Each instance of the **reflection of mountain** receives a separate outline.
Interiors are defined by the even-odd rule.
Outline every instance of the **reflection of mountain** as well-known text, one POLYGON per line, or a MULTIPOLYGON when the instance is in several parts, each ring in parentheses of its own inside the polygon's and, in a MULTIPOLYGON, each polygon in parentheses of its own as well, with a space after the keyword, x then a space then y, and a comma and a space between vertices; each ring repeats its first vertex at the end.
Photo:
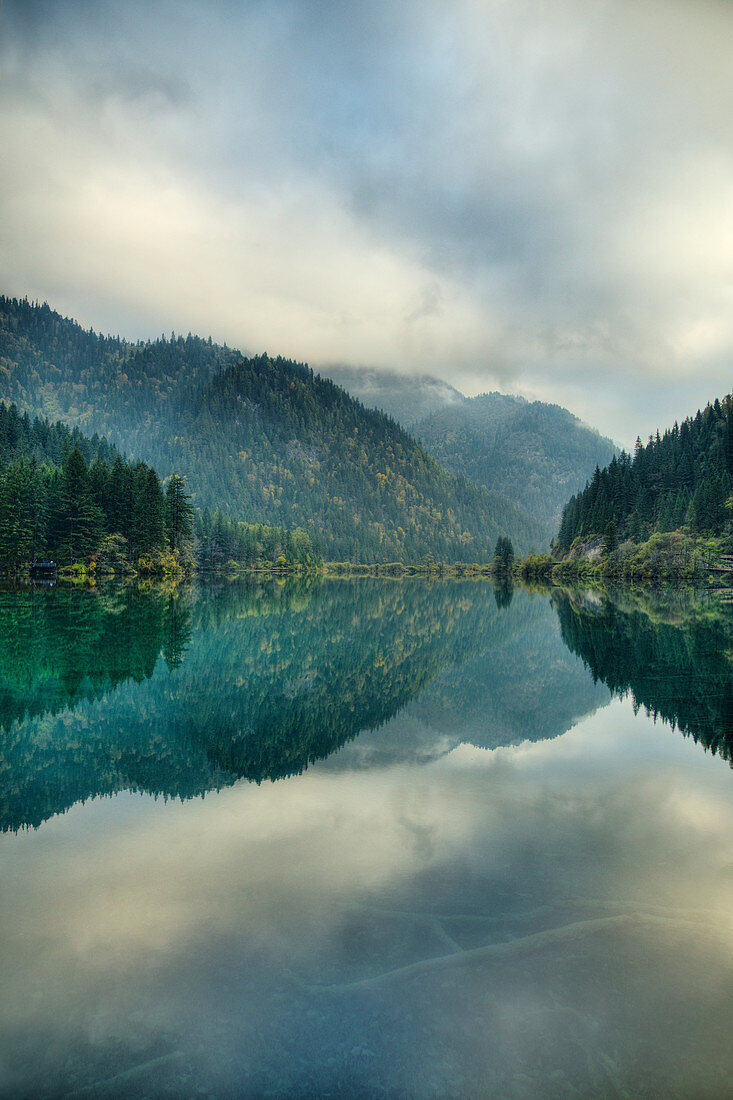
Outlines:
POLYGON ((461 731, 461 739, 479 747, 488 748, 553 738, 565 732, 581 718, 609 701, 609 693, 602 686, 591 683, 584 669, 563 644, 555 614, 548 600, 519 590, 508 609, 498 618, 505 637, 490 641, 486 650, 467 662, 454 676, 444 673, 412 707, 424 714, 439 714, 443 723, 450 722, 461 731))
POLYGON ((480 629, 485 606, 489 608, 491 593, 478 585, 471 595, 457 582, 430 587, 420 584, 366 581, 325 584, 297 616, 283 614, 277 622, 227 620, 216 633, 201 636, 195 660, 187 660, 178 676, 177 693, 182 705, 177 721, 188 742, 205 750, 208 759, 229 772, 258 781, 292 774, 323 758, 364 729, 381 725, 421 691, 447 663, 460 662, 480 629))
POLYGON ((581 656, 591 672, 617 695, 631 694, 635 705, 662 719, 733 764, 733 615, 726 605, 718 607, 693 596, 677 593, 651 598, 624 596, 584 599, 563 594, 555 597, 564 640, 570 649, 581 656))
MULTIPOLYGON (((210 584, 175 595, 123 587, 100 594, 68 591, 8 593, 0 605, 1 720, 5 729, 1 812, 4 828, 35 825, 80 800, 125 789, 186 798, 246 777, 257 782, 297 773, 365 731, 385 727, 375 759, 429 758, 464 740, 490 746, 553 736, 607 697, 562 645, 550 603, 518 592, 508 607, 487 584, 364 581, 247 585, 210 584), (400 724, 384 725, 401 712, 400 724)), ((369 754, 380 741, 377 731, 364 744, 369 754)))
POLYGON ((125 788, 158 791, 174 786, 192 792, 206 787, 192 777, 188 761, 180 759, 169 739, 153 724, 130 729, 122 717, 125 699, 130 709, 137 695, 157 672, 166 677, 179 665, 190 636, 190 595, 170 596, 161 591, 144 592, 130 585, 97 592, 48 589, 2 592, 0 598, 0 823, 4 829, 39 824, 51 815, 93 795, 110 794, 125 788), (165 763, 169 776, 167 788, 151 784, 151 760, 160 771, 165 763))
POLYGON ((561 735, 586 714, 610 701, 610 693, 604 685, 592 682, 582 664, 564 645, 555 611, 548 599, 517 590, 508 606, 499 598, 500 612, 488 607, 481 634, 474 638, 476 651, 459 664, 445 668, 421 694, 415 697, 388 726, 363 736, 339 755, 339 765, 384 763, 398 759, 433 758, 465 742, 489 749, 530 741, 540 741, 561 735))
POLYGON ((0 592, 0 828, 35 825, 79 801, 125 789, 188 797, 233 781, 232 777, 212 766, 203 752, 181 744, 164 716, 165 698, 174 699, 175 671, 186 658, 193 625, 202 630, 214 629, 223 618, 249 613, 256 606, 260 615, 290 607, 302 600, 302 584, 276 589, 267 600, 258 601, 257 589, 211 584, 202 600, 192 591, 109 585, 100 591, 47 588, 0 592))

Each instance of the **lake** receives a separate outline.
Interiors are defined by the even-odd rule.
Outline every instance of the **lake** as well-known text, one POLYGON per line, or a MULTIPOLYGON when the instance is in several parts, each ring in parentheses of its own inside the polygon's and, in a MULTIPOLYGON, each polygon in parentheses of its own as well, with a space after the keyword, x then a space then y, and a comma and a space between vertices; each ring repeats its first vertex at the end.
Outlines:
POLYGON ((81 591, 51 587, 0 591, 0 1094, 4 1097, 512 1097, 726 1097, 733 1094, 733 774, 733 607, 708 595, 496 590, 483 581, 208 582, 182 589, 112 585, 81 591))

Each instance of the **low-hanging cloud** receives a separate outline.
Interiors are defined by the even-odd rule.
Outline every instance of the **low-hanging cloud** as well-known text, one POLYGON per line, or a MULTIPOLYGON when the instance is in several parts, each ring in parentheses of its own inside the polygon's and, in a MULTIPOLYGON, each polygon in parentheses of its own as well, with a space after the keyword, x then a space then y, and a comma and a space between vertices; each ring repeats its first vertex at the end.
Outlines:
POLYGON ((598 0, 516 0, 338 3, 265 0, 96 5, 79 0, 7 0, 1 14, 2 138, 0 251, 6 292, 44 298, 88 324, 138 338, 169 329, 202 331, 243 348, 281 353, 314 363, 353 362, 436 374, 468 392, 499 387, 558 401, 627 443, 727 390, 733 335, 733 140, 731 133, 733 12, 725 2, 598 0))

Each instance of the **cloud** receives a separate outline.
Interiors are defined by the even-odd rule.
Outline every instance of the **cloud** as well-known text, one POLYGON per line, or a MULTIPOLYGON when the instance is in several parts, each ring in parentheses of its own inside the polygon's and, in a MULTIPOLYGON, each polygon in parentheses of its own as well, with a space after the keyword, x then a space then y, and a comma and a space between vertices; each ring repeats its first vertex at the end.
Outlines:
POLYGON ((251 350, 263 348, 318 363, 349 361, 436 374, 470 393, 499 386, 561 401, 624 443, 727 389, 725 366, 733 346, 733 138, 728 127, 733 83, 729 60, 733 13, 727 3, 685 0, 634 4, 626 0, 562 0, 548 8, 538 0, 367 2, 356 9, 332 2, 174 3, 95 5, 76 0, 5 0, 2 55, 3 147, 13 151, 1 169, 0 255, 9 292, 39 295, 98 328, 123 329, 133 338, 167 329, 197 329, 251 350))

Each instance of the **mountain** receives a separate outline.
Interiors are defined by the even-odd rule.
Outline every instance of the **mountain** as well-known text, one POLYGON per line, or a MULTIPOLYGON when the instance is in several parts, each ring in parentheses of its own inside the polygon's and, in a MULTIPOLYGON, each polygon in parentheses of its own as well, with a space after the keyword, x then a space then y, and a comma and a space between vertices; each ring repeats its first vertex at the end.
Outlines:
POLYGON ((571 499, 564 510, 555 549, 559 554, 567 554, 576 538, 588 539, 608 533, 611 541, 624 540, 639 543, 654 535, 686 528, 690 533, 711 536, 732 536, 732 522, 729 504, 733 487, 733 397, 728 396, 722 402, 718 400, 682 423, 650 438, 645 447, 638 439, 634 456, 622 452, 604 468, 596 470, 586 488, 571 499))
POLYGON ((447 470, 467 477, 486 490, 499 494, 520 507, 543 527, 543 540, 548 540, 557 529, 564 505, 570 496, 584 485, 596 466, 608 463, 617 452, 614 443, 582 423, 576 416, 560 406, 493 392, 474 397, 436 412, 412 426, 413 433, 447 470))
POLYGON ((254 522, 304 528, 319 539, 326 558, 420 561, 428 552, 442 560, 488 561, 499 535, 509 535, 521 551, 542 538, 542 528, 503 495, 484 491, 462 476, 446 472, 418 442, 386 415, 366 408, 334 383, 316 375, 305 365, 263 355, 252 358, 190 334, 137 344, 85 330, 46 306, 4 297, 0 301, 0 398, 14 402, 23 410, 63 420, 90 433, 102 433, 127 453, 154 464, 163 479, 174 472, 185 477, 195 505, 217 509, 254 522))
POLYGON ((468 398, 448 383, 427 375, 409 376, 391 371, 341 366, 328 368, 327 375, 368 406, 382 410, 409 430, 447 471, 463 475, 488 491, 499 493, 532 517, 541 529, 540 542, 548 542, 557 530, 563 507, 571 495, 583 487, 597 465, 605 466, 617 452, 615 445, 560 406, 494 392, 468 398))
POLYGON ((340 365, 323 368, 323 374, 357 398, 366 406, 382 411, 410 430, 413 424, 443 409, 460 404, 466 400, 464 395, 448 383, 428 375, 406 375, 395 371, 340 365))

